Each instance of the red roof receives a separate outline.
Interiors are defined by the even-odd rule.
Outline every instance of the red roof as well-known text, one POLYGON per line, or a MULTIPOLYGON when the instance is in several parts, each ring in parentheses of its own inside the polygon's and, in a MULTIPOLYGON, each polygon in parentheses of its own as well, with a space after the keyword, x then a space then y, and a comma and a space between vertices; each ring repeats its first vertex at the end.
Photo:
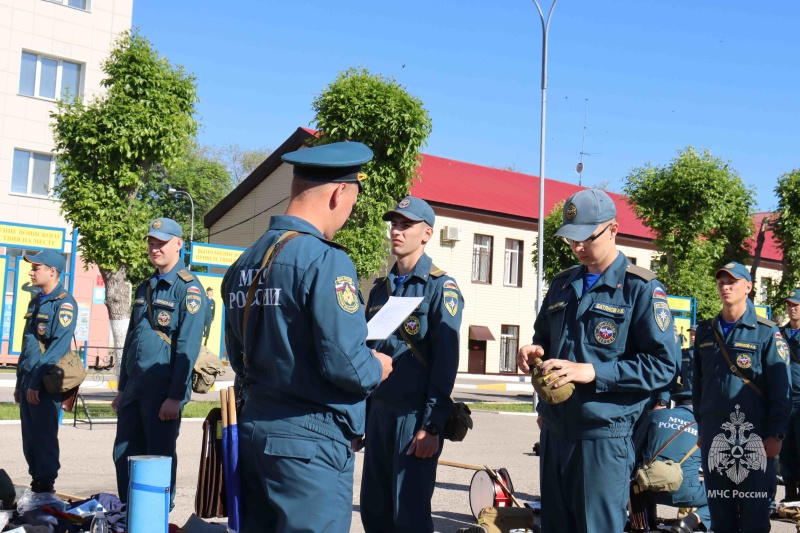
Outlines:
MULTIPOLYGON (((539 214, 539 196, 540 182, 537 176, 457 161, 436 156, 425 154, 419 170, 421 180, 413 183, 410 190, 411 194, 431 202, 538 220, 539 214)), ((617 218, 624 235, 646 239, 655 239, 655 234, 636 217, 625 196, 615 193, 608 193, 617 207, 617 218)), ((586 187, 545 178, 545 214, 549 213, 557 203, 586 187)), ((768 229, 761 258, 781 262, 782 255, 771 233, 768 229)), ((758 232, 762 219, 770 213, 760 213, 753 216, 754 236, 758 232)), ((751 239, 751 249, 756 243, 751 239)))
MULTIPOLYGON (((761 253, 761 258, 782 262, 782 253, 770 226, 766 226, 765 238, 761 253)), ((773 215, 768 212, 766 213, 756 213, 751 218, 754 224, 754 235, 757 235, 761 227, 762 222, 764 218, 773 215)), ((750 246, 751 254, 755 251, 756 239, 754 238, 747 241, 750 246)))

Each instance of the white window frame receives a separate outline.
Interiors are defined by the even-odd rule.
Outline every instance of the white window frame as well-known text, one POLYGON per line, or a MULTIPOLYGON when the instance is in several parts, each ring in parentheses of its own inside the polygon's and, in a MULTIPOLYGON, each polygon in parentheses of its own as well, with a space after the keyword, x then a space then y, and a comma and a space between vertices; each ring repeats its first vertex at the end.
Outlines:
POLYGON ((522 261, 523 241, 518 239, 507 239, 505 241, 505 258, 504 285, 512 287, 522 287, 522 271, 523 265, 522 261), (517 243, 519 248, 515 249, 510 246, 514 243, 517 243))
POLYGON ((62 81, 63 63, 68 63, 79 66, 80 70, 79 75, 79 86, 77 92, 77 96, 82 99, 85 72, 85 63, 73 61, 58 57, 23 49, 20 55, 20 71, 17 89, 18 95, 51 101, 55 101, 61 97, 62 89, 62 81), (41 86, 41 71, 42 59, 52 60, 57 62, 56 79, 55 98, 39 95, 39 91, 41 86), (30 95, 19 92, 22 73, 22 54, 29 54, 37 57, 36 64, 33 94, 30 95))
POLYGON ((9 187, 9 194, 20 196, 28 196, 42 198, 57 199, 53 194, 53 188, 55 184, 56 173, 55 170, 55 157, 50 153, 24 149, 20 148, 14 148, 14 153, 12 156, 12 174, 9 187), (47 193, 43 194, 36 193, 31 191, 33 176, 33 171, 34 167, 33 160, 33 155, 42 155, 50 158, 50 164, 48 176, 48 189, 47 193), (13 167, 16 151, 28 153, 28 171, 26 187, 26 192, 18 192, 10 190, 14 182, 13 167))
POLYGON ((761 277, 760 280, 758 293, 759 297, 760 303, 766 304, 768 296, 768 288, 772 281, 771 277, 761 277))
POLYGON ((48 2, 57 4, 62 5, 69 8, 74 9, 81 11, 90 12, 91 10, 91 4, 92 0, 86 0, 86 7, 84 8, 69 5, 69 0, 44 0, 48 2))
POLYGON ((475 234, 473 242, 472 283, 491 284, 492 270, 492 259, 493 237, 488 235, 479 234, 475 234), (485 276, 482 276, 481 267, 483 263, 482 258, 486 256, 486 269, 485 276), (480 243, 477 241, 484 238, 488 240, 488 244, 480 243))
POLYGON ((501 325, 501 329, 499 371, 502 373, 516 373, 518 369, 516 361, 516 357, 519 346, 519 325, 501 325))

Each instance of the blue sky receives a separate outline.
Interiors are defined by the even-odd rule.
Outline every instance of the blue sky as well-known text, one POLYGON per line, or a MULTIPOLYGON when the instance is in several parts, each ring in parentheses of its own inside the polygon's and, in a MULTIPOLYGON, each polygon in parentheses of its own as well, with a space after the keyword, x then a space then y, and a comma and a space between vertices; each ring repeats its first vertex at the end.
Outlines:
MULTIPOLYGON (((203 0, 134 0, 133 22, 163 55, 196 75, 200 99, 201 143, 219 145, 237 143, 246 148, 277 147, 299 126, 312 125, 311 101, 343 70, 358 65, 396 80, 423 101, 433 120, 433 131, 423 152, 482 165, 513 166, 526 173, 539 173, 541 23, 532 0, 406 0, 402 2, 348 0, 311 2, 260 0, 209 1, 203 0)), ((763 4, 740 0, 559 0, 550 27, 548 63, 546 177, 577 184, 586 99, 588 104, 583 183, 589 186, 607 182, 609 190, 619 192, 632 167, 667 164, 683 146, 704 147, 733 166, 756 193, 758 210, 775 208, 774 186, 779 175, 800 167, 799 103, 800 1, 779 0, 763 4)), ((541 0, 545 16, 552 2, 541 0)))

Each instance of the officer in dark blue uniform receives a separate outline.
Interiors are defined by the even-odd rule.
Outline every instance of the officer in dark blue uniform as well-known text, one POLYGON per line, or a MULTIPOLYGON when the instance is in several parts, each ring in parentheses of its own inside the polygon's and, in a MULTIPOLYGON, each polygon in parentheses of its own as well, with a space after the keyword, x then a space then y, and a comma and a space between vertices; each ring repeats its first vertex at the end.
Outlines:
POLYGON ((701 449, 710 511, 716 532, 765 532, 770 530, 769 515, 775 480, 774 457, 779 454, 787 429, 791 411, 789 376, 788 372, 789 348, 774 323, 758 316, 748 296, 752 288, 751 275, 743 265, 731 261, 716 273, 717 287, 723 310, 712 320, 699 322, 696 336, 693 394, 695 415, 699 423, 701 449))
POLYGON ((203 346, 207 345, 208 338, 210 334, 212 324, 215 317, 215 311, 216 303, 213 298, 213 289, 209 287, 206 290, 206 299, 207 303, 204 321, 203 340, 203 346))
POLYGON ((797 501, 799 497, 798 492, 798 484, 800 484, 800 334, 800 289, 795 289, 785 298, 788 321, 781 329, 781 333, 789 348, 790 360, 792 412, 786 437, 782 445, 780 456, 781 468, 785 486, 785 501, 797 501))
POLYGON ((711 529, 710 516, 705 488, 698 472, 701 465, 701 454, 696 445, 698 432, 693 413, 691 391, 674 394, 671 399, 677 404, 673 409, 654 410, 645 414, 633 438, 637 457, 637 465, 648 463, 653 460, 681 462, 683 480, 679 489, 674 492, 661 492, 645 491, 644 494, 650 506, 648 512, 651 529, 654 529, 656 504, 674 507, 697 508, 694 512, 689 514, 672 527, 671 533, 690 533, 702 522, 706 529, 711 529))
POLYGON ((199 353, 202 336, 205 300, 201 284, 182 264, 180 255, 183 246, 182 229, 178 223, 168 218, 161 218, 151 221, 146 239, 149 258, 156 268, 152 276, 136 288, 132 313, 123 350, 118 392, 112 404, 119 416, 113 454, 116 470, 119 496, 123 503, 128 501, 128 457, 139 455, 158 455, 172 457, 172 470, 170 490, 170 507, 174 507, 175 479, 177 464, 176 443, 180 427, 182 409, 191 396, 191 373, 199 353))
POLYGON ((550 533, 573 533, 622 531, 625 527, 630 477, 635 458, 631 437, 634 424, 651 398, 651 392, 671 384, 677 371, 674 338, 665 290, 652 272, 631 264, 616 248, 615 240, 619 229, 614 202, 602 191, 588 188, 567 199, 563 213, 563 225, 555 234, 566 239, 581 264, 557 275, 551 284, 535 323, 533 344, 520 348, 517 361, 522 371, 528 371, 534 358, 543 358, 542 374, 557 387, 573 382, 575 392, 560 404, 539 403, 537 409, 542 420, 540 473, 542 493, 542 529, 550 533), (592 490, 601 479, 604 490, 592 490))
POLYGON ((341 142, 284 154, 283 161, 295 166, 287 214, 271 218, 268 231, 231 266, 223 280, 223 301, 226 308, 225 332, 228 351, 244 402, 239 419, 239 453, 242 482, 242 532, 348 532, 352 515, 354 447, 364 432, 366 396, 391 372, 391 357, 370 350, 366 344, 367 330, 355 267, 343 248, 330 240, 346 221, 355 205, 365 175, 360 168, 373 157, 370 149, 359 142, 341 142))
POLYGON ((688 347, 681 350, 680 384, 678 388, 680 392, 687 391, 691 391, 692 388, 694 365, 693 361, 694 357, 694 347, 696 335, 697 325, 696 323, 689 328, 689 339, 690 343, 688 347))
POLYGON ((15 402, 20 403, 20 410, 23 450, 32 480, 30 489, 35 492, 52 492, 59 468, 58 423, 63 393, 50 394, 43 385, 43 378, 69 350, 76 324, 74 316, 78 308, 75 300, 64 288, 59 278, 66 266, 63 256, 56 250, 46 249, 33 256, 23 256, 25 260, 33 265, 30 272, 31 284, 39 289, 33 296, 26 313, 22 348, 18 362, 14 395, 15 402))
POLYGON ((432 236, 435 216, 432 208, 423 200, 408 196, 382 217, 390 223, 391 252, 398 259, 387 276, 376 280, 367 302, 367 320, 371 319, 386 303, 390 297, 424 297, 415 311, 405 319, 398 330, 384 340, 374 342, 370 346, 393 357, 393 374, 370 395, 360 501, 362 521, 366 532, 432 532, 431 501, 435 485, 437 462, 443 447, 442 432, 452 407, 451 395, 459 365, 459 337, 463 300, 455 280, 434 265, 423 249, 432 236))

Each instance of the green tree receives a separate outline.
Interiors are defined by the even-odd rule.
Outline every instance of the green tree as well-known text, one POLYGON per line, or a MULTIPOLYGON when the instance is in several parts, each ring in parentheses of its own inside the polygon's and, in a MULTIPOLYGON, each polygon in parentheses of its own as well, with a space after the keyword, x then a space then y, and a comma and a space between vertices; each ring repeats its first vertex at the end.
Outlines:
POLYGON ((772 230, 782 252, 783 271, 780 283, 769 294, 768 303, 776 310, 782 310, 784 305, 784 299, 792 290, 800 285, 800 169, 796 169, 781 176, 774 190, 779 200, 777 208, 772 218, 772 230))
POLYGON ((386 239, 387 227, 381 219, 382 214, 407 194, 420 162, 420 151, 425 144, 432 128, 431 120, 421 100, 409 94, 396 80, 351 67, 340 74, 314 101, 312 106, 316 114, 314 122, 319 135, 317 143, 322 144, 344 141, 359 141, 370 147, 374 153, 374 159, 363 168, 368 177, 364 184, 364 191, 345 227, 336 234, 335 241, 347 246, 360 278, 364 278, 378 271, 385 262, 388 251, 386 239))
POLYGON ((656 272, 670 294, 695 297, 698 305, 698 319, 709 318, 718 312, 720 306, 715 287, 714 271, 728 261, 744 262, 750 255, 747 240, 752 234, 751 216, 755 202, 753 192, 745 186, 738 174, 729 164, 714 156, 707 150, 697 151, 689 146, 679 152, 669 165, 634 168, 626 178, 625 191, 636 215, 657 235, 653 243, 662 252, 657 263, 656 272))
POLYGON ((155 213, 148 188, 152 184, 150 176, 155 166, 170 168, 184 153, 188 140, 196 134, 197 126, 194 116, 197 99, 195 78, 157 53, 146 38, 134 30, 120 35, 102 67, 106 77, 100 82, 107 92, 85 104, 79 100, 58 102, 57 112, 52 113, 57 167, 62 181, 54 188, 61 201, 62 215, 81 233, 78 248, 85 260, 98 266, 106 286, 106 305, 110 316, 115 346, 120 347, 123 343, 130 312, 131 289, 128 275, 144 268, 147 262, 143 241, 148 223, 155 213))
MULTIPOLYGON (((560 238, 554 236, 555 232, 561 227, 563 218, 562 214, 565 201, 561 201, 547 214, 544 220, 543 276, 548 286, 558 273, 578 262, 569 245, 560 238)), ((531 255, 533 264, 537 266, 538 260, 538 244, 536 241, 533 245, 531 255)))

